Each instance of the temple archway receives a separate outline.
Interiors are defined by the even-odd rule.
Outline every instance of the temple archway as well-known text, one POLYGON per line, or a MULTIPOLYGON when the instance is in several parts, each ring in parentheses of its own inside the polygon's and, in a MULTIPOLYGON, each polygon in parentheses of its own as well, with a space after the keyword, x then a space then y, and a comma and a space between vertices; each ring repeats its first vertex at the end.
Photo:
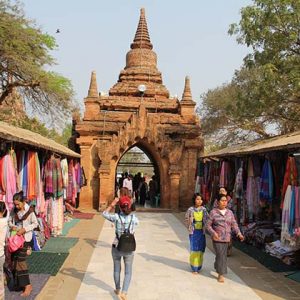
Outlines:
POLYGON ((160 189, 161 187, 160 182, 161 172, 159 164, 155 159, 150 151, 141 143, 137 143, 132 146, 125 152, 117 163, 116 172, 116 183, 115 190, 123 186, 123 181, 125 173, 126 174, 132 177, 133 193, 137 206, 159 207, 160 203, 160 189), (140 195, 141 184, 143 180, 144 177, 146 186, 148 193, 144 195, 140 195))
POLYGON ((160 182, 161 207, 177 210, 184 209, 189 206, 194 189, 194 183, 197 159, 203 150, 203 140, 201 136, 200 122, 195 113, 195 103, 192 97, 189 78, 186 76, 182 99, 170 97, 168 89, 163 85, 162 76, 157 67, 157 57, 150 40, 144 9, 141 9, 140 19, 134 39, 126 56, 126 66, 120 73, 118 81, 109 91, 109 95, 99 94, 96 79, 96 73, 92 72, 88 96, 84 99, 85 111, 83 119, 76 122, 77 142, 80 146, 82 158, 81 162, 86 174, 88 186, 82 188, 80 207, 92 207, 88 204, 93 202, 92 191, 99 190, 98 205, 100 210, 104 209, 113 199, 115 195, 115 181, 117 166, 122 156, 130 149, 137 146, 153 159, 159 172, 160 182), (95 182, 95 178, 93 162, 99 162, 98 175, 98 183, 95 182))

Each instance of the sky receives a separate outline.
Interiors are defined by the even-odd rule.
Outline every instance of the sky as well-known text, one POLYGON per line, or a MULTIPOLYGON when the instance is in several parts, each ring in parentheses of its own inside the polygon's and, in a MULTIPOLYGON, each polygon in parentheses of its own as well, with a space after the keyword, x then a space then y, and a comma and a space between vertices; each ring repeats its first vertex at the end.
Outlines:
POLYGON ((83 110, 83 102, 88 90, 91 72, 95 70, 97 74, 98 90, 106 92, 116 83, 120 72, 124 68, 126 54, 129 50, 137 28, 140 12, 140 8, 145 7, 149 33, 153 47, 158 57, 158 68, 162 73, 164 83, 172 96, 176 95, 181 98, 184 85, 184 79, 186 75, 190 76, 193 98, 199 105, 200 101, 200 95, 231 80, 235 70, 241 66, 244 57, 250 50, 244 46, 237 43, 235 37, 229 36, 227 32, 230 24, 240 21, 240 9, 250 4, 251 0, 112 0, 46 0, 42 1, 34 0, 23 0, 26 16, 35 20, 41 29, 56 38, 58 47, 52 54, 58 64, 51 69, 71 79, 76 94, 75 98, 83 110), (61 33, 55 33, 58 28, 61 33))

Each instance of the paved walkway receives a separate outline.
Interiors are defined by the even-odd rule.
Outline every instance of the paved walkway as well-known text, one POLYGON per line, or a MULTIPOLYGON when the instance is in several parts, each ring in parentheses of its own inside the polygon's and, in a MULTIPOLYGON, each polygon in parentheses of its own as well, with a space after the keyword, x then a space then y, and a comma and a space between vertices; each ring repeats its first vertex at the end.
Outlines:
MULTIPOLYGON (((139 213, 140 225, 136 230, 137 248, 134 260, 133 275, 128 295, 128 299, 141 300, 155 300, 172 299, 176 300, 195 299, 203 299, 207 300, 212 299, 231 299, 255 300, 262 299, 234 273, 230 269, 224 284, 218 283, 216 279, 216 273, 212 271, 214 256, 212 252, 207 248, 204 259, 204 268, 199 275, 192 275, 189 268, 188 261, 188 235, 186 229, 182 224, 174 215, 167 213, 139 213)), ((92 256, 81 285, 76 299, 80 300, 91 299, 117 299, 113 292, 114 286, 112 275, 111 243, 114 235, 114 229, 107 220, 99 237, 92 256)))

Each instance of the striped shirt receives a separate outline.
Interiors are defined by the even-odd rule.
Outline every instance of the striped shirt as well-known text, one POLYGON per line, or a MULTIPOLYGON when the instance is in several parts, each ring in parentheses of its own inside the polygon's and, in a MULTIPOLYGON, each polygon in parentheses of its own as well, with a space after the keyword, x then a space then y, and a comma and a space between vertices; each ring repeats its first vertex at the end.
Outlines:
MULTIPOLYGON (((121 212, 120 214, 114 213, 112 214, 108 212, 104 211, 102 214, 104 218, 111 222, 115 224, 115 231, 117 236, 120 237, 122 233, 126 230, 129 228, 130 233, 134 233, 135 232, 135 228, 139 223, 138 219, 135 214, 132 213, 128 215, 126 215, 121 212), (129 227, 129 223, 130 225, 130 229, 129 227)), ((116 237, 113 243, 113 244, 117 246, 118 240, 116 237)))
POLYGON ((227 209, 226 210, 225 214, 223 216, 219 209, 215 208, 210 212, 208 221, 207 222, 206 227, 211 236, 215 235, 216 233, 219 237, 219 241, 222 242, 230 242, 231 238, 231 231, 233 230, 237 235, 241 234, 240 230, 236 221, 234 215, 231 210, 227 209))

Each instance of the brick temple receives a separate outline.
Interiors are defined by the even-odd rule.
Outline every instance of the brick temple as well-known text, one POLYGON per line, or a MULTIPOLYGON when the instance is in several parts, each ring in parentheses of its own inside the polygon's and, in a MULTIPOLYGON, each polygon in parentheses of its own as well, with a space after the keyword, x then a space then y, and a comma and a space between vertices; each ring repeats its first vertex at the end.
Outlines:
POLYGON ((185 78, 183 93, 181 99, 170 97, 169 91, 163 84, 161 72, 157 69, 157 56, 151 43, 145 16, 145 10, 141 9, 139 22, 134 39, 126 56, 126 67, 120 72, 118 82, 110 88, 108 95, 99 94, 96 79, 96 73, 92 71, 88 96, 84 99, 85 109, 83 120, 76 120, 77 143, 79 146, 82 157, 81 161, 87 180, 87 186, 83 187, 80 196, 80 207, 102 209, 114 198, 116 169, 119 161, 126 152, 133 147, 138 146, 151 159, 155 167, 155 171, 160 180, 161 208, 184 209, 191 205, 191 199, 194 191, 196 162, 198 157, 203 150, 203 140, 201 136, 200 122, 195 113, 195 103, 192 97, 189 78, 185 78))

